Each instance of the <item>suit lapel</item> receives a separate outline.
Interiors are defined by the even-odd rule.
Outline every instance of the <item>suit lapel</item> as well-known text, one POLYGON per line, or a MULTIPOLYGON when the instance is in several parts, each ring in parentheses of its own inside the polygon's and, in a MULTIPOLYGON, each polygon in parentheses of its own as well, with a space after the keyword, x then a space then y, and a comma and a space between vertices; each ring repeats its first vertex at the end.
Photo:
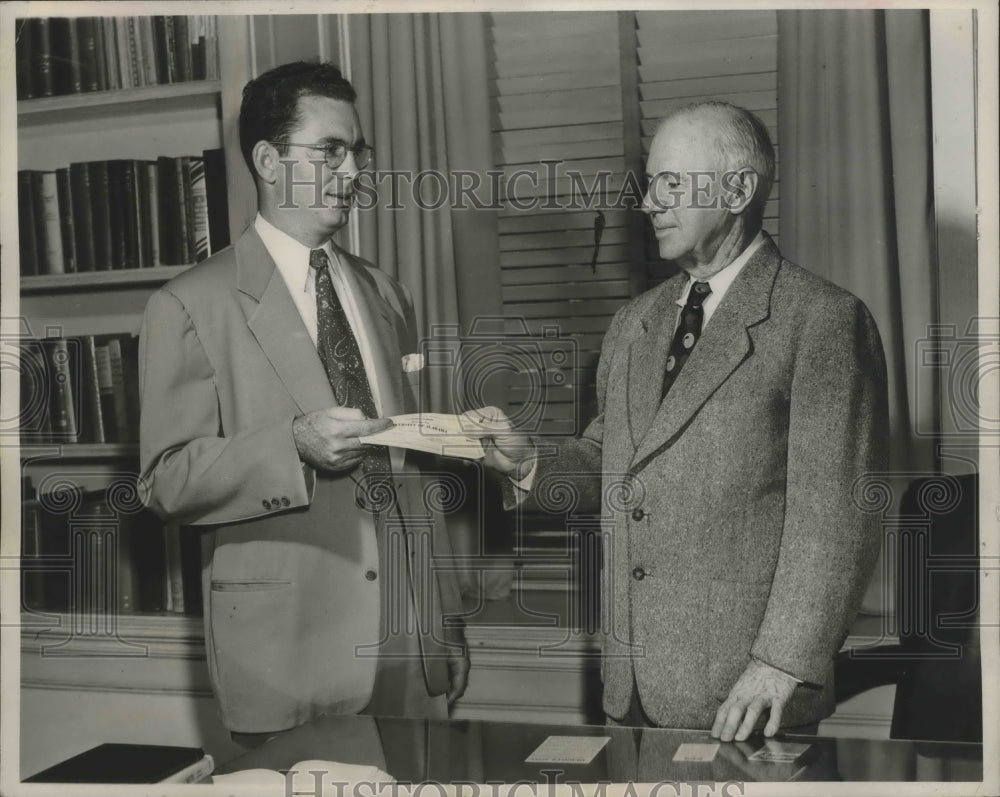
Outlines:
POLYGON ((332 389, 315 347, 282 278, 262 241, 251 226, 236 243, 237 273, 237 288, 254 301, 248 312, 248 326, 282 382, 303 413, 336 405, 332 389))
POLYGON ((405 413, 402 380, 402 358, 390 308, 385 300, 380 295, 372 279, 352 255, 336 248, 343 268, 343 273, 355 299, 362 327, 367 330, 373 361, 372 365, 377 386, 373 386, 378 392, 383 417, 405 413))
POLYGON ((687 279, 686 274, 681 273, 668 282, 641 321, 643 331, 632 343, 629 349, 627 406, 630 432, 634 449, 638 448, 660 405, 663 377, 669 347, 677 320, 677 300, 687 279))
MULTIPOLYGON (((780 263, 780 256, 769 238, 751 258, 734 282, 713 315, 698 343, 655 415, 639 445, 631 467, 633 471, 640 470, 672 438, 679 433, 718 388, 751 353, 751 341, 748 329, 768 317, 771 291, 780 263)), ((662 369, 656 372, 662 380, 662 369)))

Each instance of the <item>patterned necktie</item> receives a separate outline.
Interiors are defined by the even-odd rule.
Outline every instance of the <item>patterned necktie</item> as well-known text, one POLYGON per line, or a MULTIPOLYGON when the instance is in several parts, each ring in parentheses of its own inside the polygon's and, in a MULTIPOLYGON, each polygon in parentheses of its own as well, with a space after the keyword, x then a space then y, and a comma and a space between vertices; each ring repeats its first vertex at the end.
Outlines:
MULTIPOLYGON (((342 304, 333 286, 328 257, 324 249, 312 249, 310 253, 309 265, 315 270, 317 310, 317 350, 339 406, 358 408, 369 418, 377 418, 377 413, 373 396, 358 344, 342 304)), ((382 446, 366 446, 362 466, 366 474, 390 474, 390 464, 387 447, 382 446)))
POLYGON ((691 353, 701 334, 704 316, 703 303, 711 293, 711 286, 706 282, 695 282, 690 289, 687 301, 682 310, 677 328, 670 346, 665 369, 661 397, 665 397, 691 353))

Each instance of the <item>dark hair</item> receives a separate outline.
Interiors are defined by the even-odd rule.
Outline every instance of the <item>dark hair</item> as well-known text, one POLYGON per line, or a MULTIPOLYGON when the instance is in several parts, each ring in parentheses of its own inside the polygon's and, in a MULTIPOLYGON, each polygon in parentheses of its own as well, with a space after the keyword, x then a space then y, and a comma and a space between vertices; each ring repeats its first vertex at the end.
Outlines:
MULTIPOLYGON (((256 174, 252 160, 252 151, 258 141, 280 141, 285 139, 298 121, 298 99, 305 95, 316 95, 344 101, 353 104, 356 99, 356 91, 335 65, 328 63, 312 63, 300 61, 277 66, 250 81, 244 86, 239 117, 239 135, 241 152, 255 180, 256 174)), ((278 147, 281 155, 287 154, 287 147, 278 147)))

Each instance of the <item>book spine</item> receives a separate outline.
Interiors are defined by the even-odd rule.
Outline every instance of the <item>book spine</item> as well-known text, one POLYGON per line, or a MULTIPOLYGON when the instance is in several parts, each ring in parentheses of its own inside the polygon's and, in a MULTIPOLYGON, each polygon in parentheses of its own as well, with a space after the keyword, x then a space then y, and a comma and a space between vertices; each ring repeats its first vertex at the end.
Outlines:
POLYGON ((138 345, 138 337, 126 334, 118 336, 121 356, 122 372, 122 380, 124 389, 127 441, 139 441, 140 413, 140 405, 138 363, 139 354, 138 345))
POLYGON ((159 194, 159 173, 157 161, 144 162, 146 177, 145 187, 147 196, 146 206, 148 215, 148 222, 146 226, 148 233, 147 238, 150 251, 150 266, 161 266, 160 240, 161 234, 159 223, 160 219, 159 194))
POLYGON ((157 62, 155 36, 152 18, 148 16, 143 16, 136 19, 137 34, 141 42, 140 52, 141 56, 141 66, 144 84, 148 86, 158 85, 157 62))
POLYGON ((115 413, 114 412, 116 434, 117 440, 121 442, 136 442, 130 433, 126 391, 121 342, 118 337, 110 337, 106 343, 109 354, 115 413))
POLYGON ((106 77, 106 90, 117 90, 123 88, 119 64, 120 60, 118 48, 118 36, 115 18, 107 17, 101 17, 99 21, 103 31, 104 54, 103 59, 106 77))
POLYGON ((172 16, 163 16, 164 41, 163 44, 165 50, 164 54, 167 68, 167 81, 170 83, 176 83, 179 79, 175 25, 175 18, 172 16))
POLYGON ((53 57, 53 64, 57 93, 62 94, 80 93, 83 89, 81 45, 75 20, 67 18, 53 18, 51 22, 53 57))
POLYGON ((141 237, 139 211, 139 201, 136 168, 136 162, 131 160, 121 161, 121 202, 120 209, 124 231, 124 249, 123 268, 139 268, 141 264, 141 237))
POLYGON ((58 195, 56 172, 33 172, 36 183, 34 195, 36 202, 36 228, 43 234, 40 240, 39 252, 43 254, 44 274, 58 274, 65 273, 58 195))
POLYGON ((52 378, 52 391, 51 410, 53 433, 56 442, 73 443, 78 442, 78 436, 74 398, 74 381, 70 361, 69 345, 66 339, 51 339, 48 348, 52 378))
POLYGON ((35 60, 33 54, 31 25, 28 20, 16 20, 15 62, 16 84, 16 99, 30 99, 36 96, 35 90, 34 69, 35 60))
POLYGON ((189 17, 181 15, 173 16, 175 33, 174 44, 176 58, 178 65, 178 82, 185 82, 193 80, 194 71, 191 44, 191 36, 189 28, 189 17))
POLYGON ((114 555, 109 561, 114 562, 115 571, 111 580, 114 587, 114 604, 119 612, 132 613, 136 611, 138 602, 137 591, 137 575, 135 571, 133 551, 135 541, 129 515, 119 515, 117 524, 113 527, 114 555))
POLYGON ((200 783, 208 780, 215 768, 215 763, 213 757, 209 754, 205 754, 204 758, 167 777, 160 781, 162 783, 200 783))
POLYGON ((192 65, 192 76, 194 80, 203 80, 206 78, 205 61, 205 41, 203 19, 203 15, 196 15, 191 18, 189 29, 191 33, 192 65))
POLYGON ((46 573, 43 567, 43 539, 42 512, 38 500, 27 500, 22 503, 22 538, 21 557, 22 565, 21 598, 22 608, 29 610, 41 610, 46 608, 46 573))
POLYGON ((107 161, 93 161, 88 163, 88 169, 90 174, 91 202, 95 264, 95 270, 108 270, 113 268, 114 246, 111 211, 109 170, 107 161))
POLYGON ((125 206, 126 198, 124 194, 124 161, 118 160, 106 161, 108 178, 108 200, 107 204, 110 229, 110 246, 109 268, 116 269, 125 268, 127 259, 128 217, 125 206))
POLYGON ((201 262, 209 256, 209 224, 204 164, 203 160, 198 157, 189 157, 188 162, 188 180, 190 184, 191 230, 194 262, 201 262))
POLYGON ((32 18, 30 22, 32 38, 32 44, 31 48, 34 61, 33 68, 35 95, 39 97, 53 96, 55 92, 55 83, 50 20, 43 18, 32 18))
POLYGON ((81 272, 96 270, 96 256, 93 229, 93 220, 89 163, 71 163, 69 169, 74 229, 77 271, 81 272))
POLYGON ((110 352, 107 345, 102 343, 95 346, 95 360, 98 379, 99 396, 102 418, 102 424, 107 442, 125 442, 117 436, 117 428, 114 386, 110 352))
POLYGON ((144 612, 166 612, 166 571, 164 563, 165 544, 163 523, 150 510, 143 510, 131 517, 130 523, 133 527, 133 562, 136 574, 138 610, 144 612))
POLYGON ((90 17, 90 23, 93 29, 94 39, 94 70, 96 78, 96 90, 106 90, 110 87, 105 56, 106 49, 105 38, 105 30, 102 20, 98 17, 90 17))
POLYGON ((18 217, 20 272, 21 276, 32 276, 39 273, 39 260, 35 230, 34 209, 35 203, 33 197, 31 172, 23 170, 18 172, 17 178, 18 190, 18 217))
POLYGON ((49 442, 51 437, 49 384, 50 380, 46 354, 42 343, 34 339, 23 339, 18 342, 18 371, 20 378, 18 424, 21 440, 25 442, 49 442))
POLYGON ((69 168, 60 168, 55 171, 57 188, 60 230, 62 242, 64 271, 68 273, 73 273, 77 271, 74 217, 69 168))
POLYGON ((100 381, 98 371, 95 339, 91 334, 80 337, 82 371, 80 396, 82 405, 81 410, 81 433, 80 438, 82 442, 103 443, 107 442, 105 434, 101 404, 100 381))
POLYGON ((159 218, 158 225, 160 237, 159 243, 160 261, 161 265, 177 265, 182 263, 178 243, 178 232, 180 223, 177 217, 178 202, 174 158, 162 156, 157 159, 157 178, 159 218))
POLYGON ((185 603, 183 589, 182 558, 181 554, 180 531, 176 525, 168 524, 165 529, 165 552, 164 559, 166 571, 167 597, 167 611, 184 614, 185 610, 185 603))
POLYGON ((123 72, 127 65, 130 76, 130 84, 134 87, 144 87, 141 47, 141 38, 137 29, 135 17, 126 17, 125 24, 128 59, 123 66, 123 72))
POLYGON ((189 177, 189 159, 185 156, 174 158, 176 193, 178 201, 178 234, 177 234, 180 263, 185 264, 192 263, 194 256, 191 226, 191 187, 189 177))
POLYGON ((139 267, 150 267, 152 264, 151 225, 148 182, 148 174, 145 161, 135 160, 133 164, 136 192, 136 201, 134 206, 135 220, 138 242, 138 255, 139 267))
POLYGON ((225 159, 224 151, 220 148, 203 151, 209 227, 209 249, 212 255, 229 245, 228 190, 226 179, 225 159))
POLYGON ((218 80, 220 76, 219 69, 218 46, 217 21, 216 16, 208 16, 205 18, 206 30, 206 45, 207 55, 206 72, 208 79, 214 80, 218 80))
POLYGON ((166 84, 171 82, 169 75, 168 53, 169 47, 167 37, 166 16, 156 15, 151 18, 156 71, 158 84, 166 84))
POLYGON ((93 17, 83 17, 75 19, 76 37, 79 43, 80 77, 81 92, 98 91, 101 86, 98 64, 100 60, 97 39, 98 32, 96 22, 93 17))

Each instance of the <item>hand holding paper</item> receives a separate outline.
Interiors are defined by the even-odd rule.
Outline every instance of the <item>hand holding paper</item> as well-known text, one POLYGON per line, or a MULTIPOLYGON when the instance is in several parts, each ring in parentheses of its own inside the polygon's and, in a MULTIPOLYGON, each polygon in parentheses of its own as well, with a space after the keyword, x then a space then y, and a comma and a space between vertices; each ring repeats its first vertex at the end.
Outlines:
POLYGON ((484 457, 483 447, 478 438, 467 432, 475 430, 462 422, 462 416, 436 413, 414 413, 390 417, 393 426, 377 433, 359 437, 360 443, 383 445, 422 451, 440 455, 476 460, 484 457))

